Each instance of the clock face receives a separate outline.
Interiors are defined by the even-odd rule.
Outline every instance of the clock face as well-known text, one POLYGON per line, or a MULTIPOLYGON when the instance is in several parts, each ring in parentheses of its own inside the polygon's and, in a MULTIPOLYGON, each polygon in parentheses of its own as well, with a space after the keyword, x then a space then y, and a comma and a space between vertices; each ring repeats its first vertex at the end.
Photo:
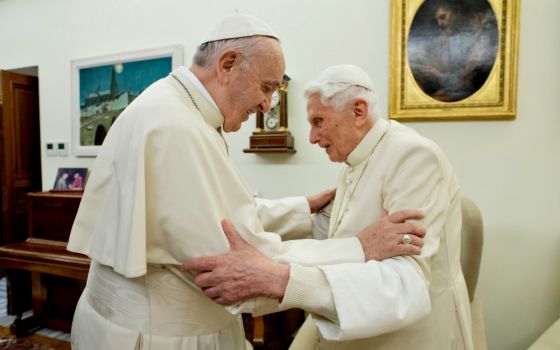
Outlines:
POLYGON ((273 117, 268 117, 266 120, 266 125, 267 129, 271 130, 276 128, 278 125, 278 119, 273 117))
POLYGON ((264 113, 264 118, 265 126, 267 131, 275 131, 279 126, 279 106, 270 109, 268 113, 264 113))

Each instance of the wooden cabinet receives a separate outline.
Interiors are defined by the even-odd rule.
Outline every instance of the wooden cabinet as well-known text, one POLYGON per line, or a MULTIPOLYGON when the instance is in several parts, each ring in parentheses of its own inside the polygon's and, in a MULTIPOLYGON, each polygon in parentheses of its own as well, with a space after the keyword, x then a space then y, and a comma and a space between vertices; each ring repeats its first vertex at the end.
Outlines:
POLYGON ((76 304, 84 287, 89 267, 89 260, 85 255, 68 252, 66 246, 70 232, 81 198, 81 193, 59 193, 37 192, 28 194, 28 238, 23 242, 8 244, 0 247, 0 268, 6 272, 8 279, 8 295, 12 302, 10 314, 16 314, 16 319, 11 328, 18 335, 23 335, 35 328, 43 326, 69 332, 76 304), (22 314, 32 306, 33 315, 24 319, 22 314), (27 281, 31 277, 31 287, 27 281))

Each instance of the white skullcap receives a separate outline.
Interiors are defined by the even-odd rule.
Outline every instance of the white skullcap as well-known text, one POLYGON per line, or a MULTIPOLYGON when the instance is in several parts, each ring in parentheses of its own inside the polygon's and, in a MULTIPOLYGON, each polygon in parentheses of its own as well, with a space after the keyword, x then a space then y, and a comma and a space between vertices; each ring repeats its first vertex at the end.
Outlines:
POLYGON ((314 82, 320 84, 339 83, 364 87, 370 90, 374 90, 373 82, 365 71, 354 65, 345 64, 341 65, 337 65, 331 66, 322 71, 317 77, 314 82))
POLYGON ((217 23, 214 26, 201 43, 204 43, 213 41, 237 38, 260 35, 258 36, 266 36, 278 39, 278 37, 270 27, 263 21, 256 17, 245 14, 234 14, 224 17, 217 23))

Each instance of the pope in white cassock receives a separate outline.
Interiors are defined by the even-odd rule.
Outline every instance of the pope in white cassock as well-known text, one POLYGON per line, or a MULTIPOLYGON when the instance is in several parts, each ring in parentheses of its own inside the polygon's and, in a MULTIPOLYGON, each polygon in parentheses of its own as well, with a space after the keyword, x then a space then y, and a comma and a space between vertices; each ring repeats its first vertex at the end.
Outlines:
MULTIPOLYGON (((288 233, 297 235, 311 230, 310 213, 328 202, 332 196, 301 197, 256 203, 228 157, 228 150, 220 131, 237 131, 242 123, 259 108, 265 111, 269 109, 271 95, 281 82, 284 74, 284 59, 277 37, 263 21, 247 15, 233 15, 222 19, 198 49, 191 68, 180 67, 145 90, 120 116, 111 128, 98 154, 69 239, 68 250, 89 255, 92 260, 86 287, 77 306, 72 327, 72 347, 79 350, 186 349, 245 349, 243 328, 239 311, 264 312, 279 310, 286 306, 274 299, 256 298, 227 309, 211 301, 193 281, 193 274, 182 271, 181 264, 187 259, 226 252, 229 246, 220 224, 225 217, 231 219, 243 238, 274 261, 296 263, 302 266, 325 265, 350 262, 361 263, 370 258, 380 259, 401 254, 418 253, 421 239, 416 237, 412 245, 396 244, 384 254, 377 254, 367 245, 368 237, 387 237, 386 242, 399 241, 395 237, 406 232, 423 235, 423 228, 403 220, 422 216, 416 211, 397 218, 386 216, 379 221, 394 228, 390 235, 379 236, 375 223, 365 228, 362 236, 326 241, 304 240, 283 243, 277 234, 288 233), (273 227, 276 233, 264 232, 273 227)), ((289 265, 282 263, 278 273, 297 279, 297 269, 290 272, 289 265)), ((313 311, 323 306, 297 305, 313 311)), ((285 286, 272 283, 268 287, 283 290, 285 286)))
MULTIPOLYGON (((425 216, 419 223, 427 229, 421 254, 395 257, 381 261, 371 260, 364 264, 350 263, 320 266, 300 266, 292 264, 291 273, 307 280, 306 284, 297 284, 295 278, 289 279, 284 294, 277 295, 284 305, 292 303, 293 308, 306 299, 323 300, 323 309, 311 311, 312 321, 308 319, 292 344, 291 350, 317 349, 382 350, 473 350, 469 299, 460 264, 461 200, 456 176, 446 157, 437 145, 400 123, 379 118, 372 81, 361 68, 351 65, 337 65, 325 69, 306 89, 308 119, 310 126, 310 141, 325 149, 332 162, 344 162, 348 165, 341 174, 326 236, 330 241, 353 236, 374 217, 386 210, 391 212, 410 206, 421 209, 425 216)), ((235 272, 241 270, 253 280, 269 273, 264 269, 253 271, 241 267, 254 265, 254 260, 247 258, 250 252, 259 259, 259 266, 264 266, 262 255, 247 245, 220 256, 195 258, 185 263, 184 268, 202 271, 195 280, 216 301, 223 304, 238 300, 237 291, 246 287, 238 281, 232 293, 228 288, 231 277, 243 282, 245 277, 235 272), (242 251, 245 255, 244 260, 234 259, 242 251), (212 269, 218 263, 229 268, 212 269)), ((252 295, 260 295, 253 287, 252 295)))

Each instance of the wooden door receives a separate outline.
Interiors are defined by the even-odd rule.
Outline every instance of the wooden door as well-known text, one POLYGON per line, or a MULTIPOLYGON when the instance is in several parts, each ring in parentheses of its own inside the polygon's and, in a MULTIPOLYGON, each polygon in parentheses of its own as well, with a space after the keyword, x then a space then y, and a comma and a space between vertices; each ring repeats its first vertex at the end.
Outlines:
POLYGON ((2 191, 1 207, 2 211, 2 233, 0 237, 2 245, 26 240, 27 234, 27 215, 28 205, 27 192, 41 191, 41 161, 38 78, 7 71, 0 71, 1 88, 0 95, 0 176, 2 191))

